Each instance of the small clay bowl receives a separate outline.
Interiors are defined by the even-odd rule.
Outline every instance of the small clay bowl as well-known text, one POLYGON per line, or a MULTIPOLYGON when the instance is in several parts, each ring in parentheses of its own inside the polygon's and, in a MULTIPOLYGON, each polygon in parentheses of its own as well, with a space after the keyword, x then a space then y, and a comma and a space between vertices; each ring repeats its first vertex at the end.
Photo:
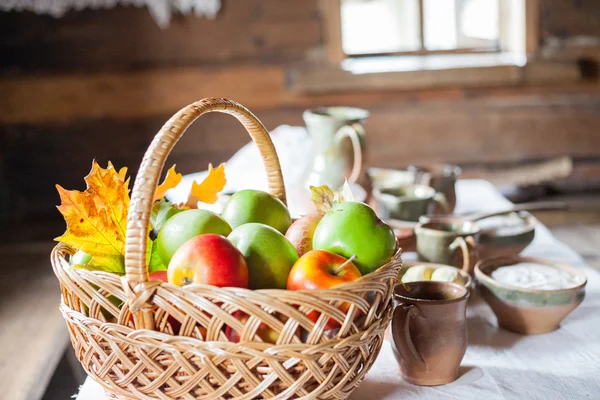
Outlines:
POLYGON ((381 188, 382 187, 396 187, 414 184, 416 183, 416 173, 411 171, 372 167, 367 169, 367 175, 370 180, 373 187, 381 188))
POLYGON ((583 273, 570 265, 537 258, 513 256, 501 256, 484 259, 478 262, 475 267, 474 273, 477 291, 490 306, 496 316, 500 327, 515 332, 525 334, 540 334, 550 332, 559 328, 560 322, 580 304, 584 299, 587 280, 583 273), (491 277, 493 271, 502 266, 514 265, 519 263, 532 263, 550 266, 565 271, 570 274, 581 278, 581 283, 577 286, 571 288, 552 290, 521 288, 499 282, 491 277))
POLYGON ((465 281, 464 287, 470 290, 473 285, 473 280, 470 274, 455 267, 447 265, 434 263, 424 262, 408 262, 403 265, 400 271, 398 276, 398 280, 401 281, 401 279, 408 269, 411 267, 419 265, 423 265, 429 268, 436 269, 442 267, 449 267, 457 270, 460 275, 462 276, 465 281))
POLYGON ((491 217, 487 219, 500 221, 500 224, 495 224, 488 228, 486 228, 486 219, 478 220, 477 224, 482 228, 478 239, 478 251, 480 259, 498 256, 512 256, 517 255, 523 251, 533 240, 535 235, 535 226, 538 220, 532 215, 526 211, 519 211, 521 212, 491 217), (503 220, 507 222, 504 226, 501 222, 503 220), (513 224, 516 220, 517 224, 513 224))

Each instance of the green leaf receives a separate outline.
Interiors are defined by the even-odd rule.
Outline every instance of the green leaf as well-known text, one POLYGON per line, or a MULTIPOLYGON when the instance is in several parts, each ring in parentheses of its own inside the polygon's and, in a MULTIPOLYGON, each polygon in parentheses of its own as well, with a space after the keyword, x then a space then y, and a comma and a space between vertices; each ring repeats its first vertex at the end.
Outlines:
POLYGON ((157 246, 155 246, 153 241, 149 240, 148 243, 147 259, 148 269, 149 273, 167 270, 167 266, 163 262, 160 257, 158 253, 157 246))
POLYGON ((153 207, 150 219, 150 222, 155 233, 157 233, 168 219, 180 212, 184 210, 179 208, 174 205, 165 199, 161 199, 161 200, 155 203, 153 207))
POLYGON ((79 264, 71 264, 72 268, 77 269, 83 269, 93 271, 102 271, 112 273, 119 275, 124 275, 124 258, 121 256, 93 256, 89 262, 85 265, 79 264))

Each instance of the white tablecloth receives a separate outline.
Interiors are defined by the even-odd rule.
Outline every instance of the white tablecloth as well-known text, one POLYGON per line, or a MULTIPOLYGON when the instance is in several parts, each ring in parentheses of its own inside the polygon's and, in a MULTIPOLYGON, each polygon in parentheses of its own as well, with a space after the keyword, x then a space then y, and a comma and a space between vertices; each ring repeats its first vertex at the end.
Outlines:
MULTIPOLYGON (((528 336, 516 334, 498 328, 495 318, 488 306, 475 295, 471 300, 468 311, 469 346, 461 367, 462 375, 457 381, 448 385, 436 387, 419 387, 403 382, 399 377, 398 368, 388 341, 384 346, 376 362, 364 381, 353 393, 352 399, 425 399, 429 400, 446 399, 481 399, 486 400, 507 399, 600 399, 600 274, 591 268, 585 266, 581 257, 565 245, 553 238, 546 227, 538 225, 534 242, 525 250, 524 254, 570 263, 580 268, 589 277, 584 303, 564 320, 560 329, 549 334, 528 336)), ((457 212, 500 209, 511 204, 488 182, 471 180, 459 182, 457 189, 458 204, 457 212)), ((105 396, 100 386, 88 378, 79 395, 78 400, 106 400, 105 396)))

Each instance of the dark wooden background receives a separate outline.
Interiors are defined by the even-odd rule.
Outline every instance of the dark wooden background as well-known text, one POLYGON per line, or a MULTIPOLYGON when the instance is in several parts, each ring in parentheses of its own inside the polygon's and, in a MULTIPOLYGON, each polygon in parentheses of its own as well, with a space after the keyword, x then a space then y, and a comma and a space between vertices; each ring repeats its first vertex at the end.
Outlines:
MULTIPOLYGON (((31 227, 34 222, 61 221, 53 205, 59 203, 54 184, 81 189, 93 157, 104 163, 109 159, 118 166, 128 165, 134 174, 144 151, 156 131, 177 109, 199 98, 213 96, 233 98, 253 110, 269 129, 281 124, 301 125, 301 110, 316 105, 355 105, 373 111, 368 124, 368 160, 371 165, 396 167, 412 163, 447 161, 469 166, 522 163, 563 155, 573 156, 577 165, 596 166, 600 159, 600 94, 595 66, 600 54, 598 46, 581 47, 570 40, 583 35, 600 39, 600 2, 588 1, 566 2, 559 0, 542 1, 540 45, 540 57, 584 60, 586 80, 548 85, 470 88, 451 87, 417 91, 355 92, 326 95, 303 95, 288 90, 294 69, 316 61, 324 51, 323 17, 317 0, 223 0, 223 7, 216 20, 176 16, 169 27, 161 31, 146 10, 128 7, 109 10, 73 12, 60 19, 28 13, 0 13, 0 220, 31 227)), ((228 158, 249 139, 234 119, 223 115, 207 115, 198 120, 170 157, 183 173, 205 169, 208 162, 218 163, 228 158)))

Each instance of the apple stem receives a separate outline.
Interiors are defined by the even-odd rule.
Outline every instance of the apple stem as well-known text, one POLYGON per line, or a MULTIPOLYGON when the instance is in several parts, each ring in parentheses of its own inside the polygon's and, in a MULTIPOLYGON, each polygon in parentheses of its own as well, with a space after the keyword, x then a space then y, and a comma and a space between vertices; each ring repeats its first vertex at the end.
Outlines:
POLYGON ((335 274, 338 274, 344 267, 350 263, 351 263, 357 258, 356 254, 354 254, 336 269, 334 270, 335 274))

